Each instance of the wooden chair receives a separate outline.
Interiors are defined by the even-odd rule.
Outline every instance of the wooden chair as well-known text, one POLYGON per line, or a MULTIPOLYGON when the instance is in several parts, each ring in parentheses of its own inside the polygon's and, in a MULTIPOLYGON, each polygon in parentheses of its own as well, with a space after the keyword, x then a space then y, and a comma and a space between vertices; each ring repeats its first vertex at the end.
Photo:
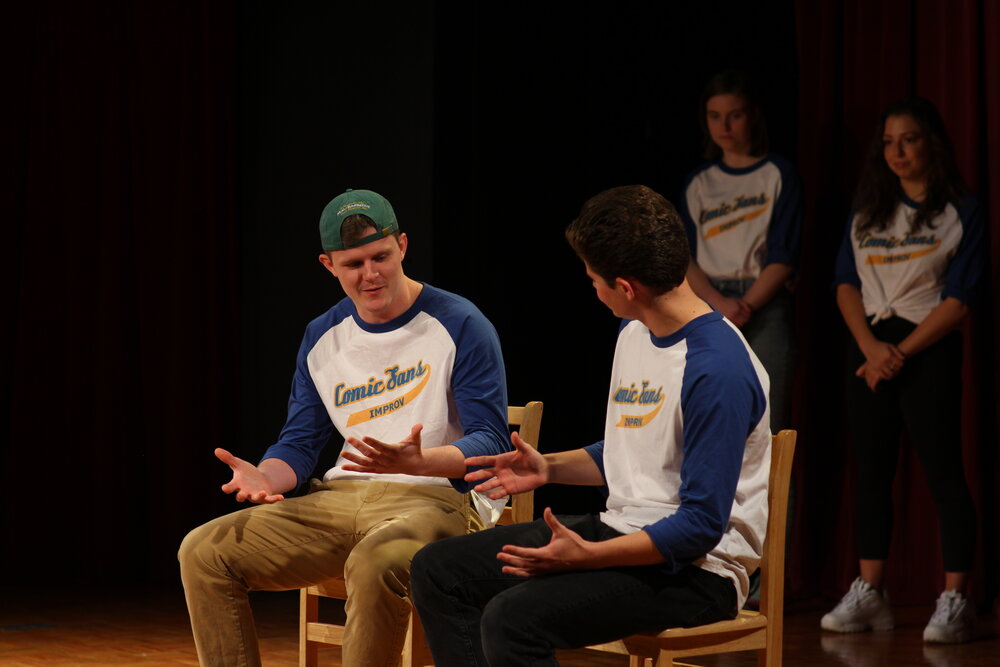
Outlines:
MULTIPOLYGON (((318 667, 318 649, 321 644, 343 646, 344 626, 319 621, 319 598, 324 597, 346 600, 346 584, 343 578, 336 578, 317 585, 302 589, 300 593, 300 620, 299 667, 318 667)), ((530 402, 524 406, 508 406, 508 424, 519 432, 525 442, 537 448, 543 407, 542 402, 530 402)), ((401 667, 422 667, 433 664, 423 633, 423 629, 416 614, 411 613, 401 659, 401 667)), ((533 520, 533 492, 513 495, 497 524, 508 524, 533 520)))
POLYGON ((630 667, 661 667, 686 664, 676 662, 674 658, 750 650, 757 650, 759 667, 780 667, 782 662, 784 564, 787 510, 792 464, 797 434, 792 430, 784 430, 773 436, 768 494, 769 512, 761 566, 760 611, 741 610, 736 619, 688 628, 671 628, 659 633, 638 634, 614 642, 588 647, 597 650, 630 655, 630 667))

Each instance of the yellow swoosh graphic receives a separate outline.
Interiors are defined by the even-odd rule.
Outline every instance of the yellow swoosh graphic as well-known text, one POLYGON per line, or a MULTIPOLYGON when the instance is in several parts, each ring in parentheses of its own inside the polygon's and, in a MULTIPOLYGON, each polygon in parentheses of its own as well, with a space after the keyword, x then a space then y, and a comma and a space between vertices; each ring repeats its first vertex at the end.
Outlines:
POLYGON ((353 426, 390 413, 396 411, 414 400, 422 391, 429 380, 431 373, 431 369, 430 365, 425 365, 426 373, 424 379, 415 387, 401 396, 380 405, 368 408, 352 413, 349 417, 347 424, 348 427, 353 426))
POLYGON ((640 428, 648 424, 653 420, 666 402, 662 398, 659 404, 653 411, 644 415, 622 415, 615 427, 634 428, 640 428))
POLYGON ((732 220, 720 224, 705 232, 705 238, 711 238, 723 232, 728 231, 745 222, 755 218, 761 215, 768 210, 769 206, 765 204, 764 206, 755 211, 744 214, 732 220))
POLYGON ((877 264, 893 264, 912 260, 929 254, 937 250, 941 243, 940 238, 933 246, 918 251, 915 251, 893 255, 878 255, 872 254, 867 256, 866 260, 866 264, 872 265, 877 264))

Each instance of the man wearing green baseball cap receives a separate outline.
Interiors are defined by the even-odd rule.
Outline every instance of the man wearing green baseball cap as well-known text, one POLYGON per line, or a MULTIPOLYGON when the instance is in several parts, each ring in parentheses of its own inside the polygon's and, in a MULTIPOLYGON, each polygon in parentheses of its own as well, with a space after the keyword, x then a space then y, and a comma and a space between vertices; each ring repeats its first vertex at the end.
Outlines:
POLYGON ((344 576, 348 592, 342 665, 364 667, 397 663, 401 652, 409 610, 409 563, 417 549, 434 540, 480 529, 494 518, 494 507, 470 493, 465 458, 507 452, 505 375, 498 338, 492 325, 469 300, 406 277, 402 264, 409 244, 387 199, 370 190, 348 190, 328 203, 320 218, 321 263, 339 282, 347 297, 308 325, 298 356, 285 428, 256 466, 220 448, 215 455, 232 469, 232 479, 221 488, 256 506, 216 519, 190 532, 182 544, 178 556, 201 665, 260 665, 260 655, 247 595, 249 590, 289 590, 344 576), (335 429, 344 438, 337 463, 319 479, 309 480, 308 494, 286 498, 284 494, 304 485, 335 429))

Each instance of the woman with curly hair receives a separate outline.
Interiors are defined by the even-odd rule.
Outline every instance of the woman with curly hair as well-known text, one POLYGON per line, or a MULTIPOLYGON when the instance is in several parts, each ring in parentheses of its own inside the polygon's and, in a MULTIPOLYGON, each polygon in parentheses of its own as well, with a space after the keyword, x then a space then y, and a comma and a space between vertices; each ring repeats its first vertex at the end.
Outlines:
POLYGON ((962 340, 958 327, 965 318, 984 267, 982 209, 967 192, 955 166, 951 145, 937 109, 923 98, 897 100, 883 112, 860 179, 854 207, 838 258, 835 285, 838 306, 854 341, 848 353, 847 412, 859 470, 855 509, 860 574, 836 608, 822 618, 822 629, 838 632, 891 629, 894 622, 886 595, 881 590, 893 522, 892 490, 901 432, 905 428, 923 466, 938 513, 945 571, 945 589, 923 634, 926 642, 956 643, 970 640, 975 626, 974 610, 964 594, 973 560, 976 529, 973 503, 965 480, 960 439, 962 340))

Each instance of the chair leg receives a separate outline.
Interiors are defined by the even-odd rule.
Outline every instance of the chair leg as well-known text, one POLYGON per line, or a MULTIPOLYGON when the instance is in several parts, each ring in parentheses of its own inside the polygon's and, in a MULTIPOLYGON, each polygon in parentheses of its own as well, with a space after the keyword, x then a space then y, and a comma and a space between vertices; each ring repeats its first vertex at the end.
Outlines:
POLYGON ((402 654, 401 667, 433 667, 433 660, 428 648, 422 625, 415 610, 413 610, 410 615, 407 632, 402 654))
POLYGON ((416 667, 414 660, 414 625, 413 620, 414 614, 411 612, 403 647, 400 663, 400 667, 416 667))
POLYGON ((305 589, 300 589, 300 605, 299 667, 318 667, 318 644, 307 640, 307 623, 318 621, 318 613, 319 601, 317 596, 309 595, 305 589))

